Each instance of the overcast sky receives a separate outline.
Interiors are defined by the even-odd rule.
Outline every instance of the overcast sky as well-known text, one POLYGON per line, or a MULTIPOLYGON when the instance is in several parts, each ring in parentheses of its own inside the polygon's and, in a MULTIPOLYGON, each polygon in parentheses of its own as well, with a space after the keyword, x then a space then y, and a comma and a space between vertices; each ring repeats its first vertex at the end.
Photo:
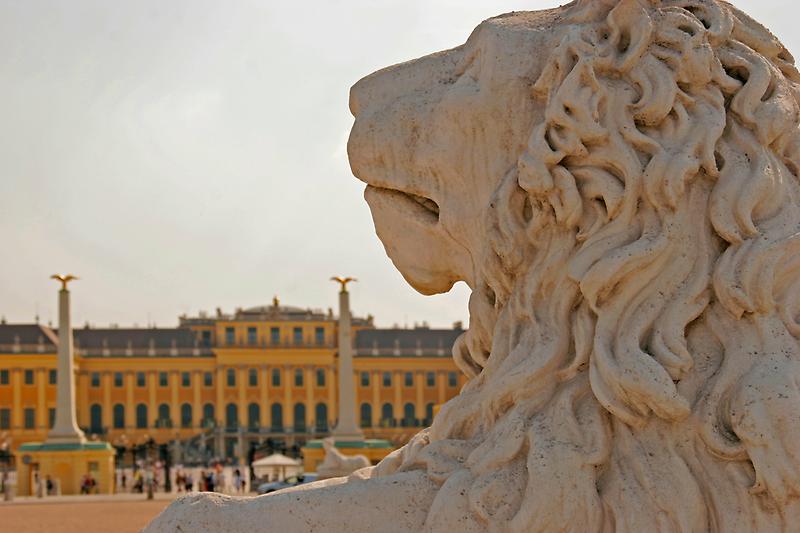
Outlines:
MULTIPOLYGON (((353 275, 361 281, 352 289, 352 304, 357 314, 373 313, 380 326, 426 321, 441 327, 466 318, 467 289, 459 285, 448 296, 424 297, 413 291, 393 268, 375 234, 360 184, 350 173, 344 148, 352 121, 347 105, 349 86, 378 68, 461 44, 481 20, 503 12, 551 7, 556 3, 533 0, 306 0, 302 2, 226 0, 96 0, 5 0, 0 3, 0 314, 13 322, 32 322, 37 308, 43 322, 56 319, 56 283, 47 279, 51 273, 71 271, 82 277, 73 290, 74 323, 172 326, 180 314, 265 304, 276 294, 287 304, 321 309, 336 305, 336 287, 327 279, 334 274, 353 275)), ((734 2, 773 30, 793 52, 800 53, 800 37, 795 29, 800 10, 792 1, 734 2)))

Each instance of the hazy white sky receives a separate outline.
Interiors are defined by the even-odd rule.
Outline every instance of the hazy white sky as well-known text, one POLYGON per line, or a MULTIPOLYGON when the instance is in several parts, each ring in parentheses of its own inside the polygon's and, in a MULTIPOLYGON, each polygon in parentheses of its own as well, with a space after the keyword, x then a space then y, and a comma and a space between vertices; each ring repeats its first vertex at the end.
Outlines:
MULTIPOLYGON (((178 314, 265 304, 277 293, 285 304, 325 308, 335 305, 336 288, 327 278, 336 273, 359 277, 352 296, 355 312, 374 315, 381 326, 426 320, 441 327, 466 318, 467 289, 462 285, 446 296, 424 297, 411 290, 394 269, 375 235, 360 183, 350 173, 344 148, 352 120, 347 107, 348 89, 356 80, 378 68, 462 43, 481 20, 503 12, 551 7, 557 3, 537 0, 307 0, 300 2, 260 0, 48 0, 0 0, 0 293, 0 313, 10 321, 32 321, 37 308, 44 322, 55 318, 56 283, 47 279, 54 271, 72 271, 83 278, 74 285, 75 323, 143 325, 150 319, 162 326, 175 325, 178 314)), ((796 28, 800 9, 793 1, 733 2, 772 29, 792 52, 800 54, 800 37, 796 28)))

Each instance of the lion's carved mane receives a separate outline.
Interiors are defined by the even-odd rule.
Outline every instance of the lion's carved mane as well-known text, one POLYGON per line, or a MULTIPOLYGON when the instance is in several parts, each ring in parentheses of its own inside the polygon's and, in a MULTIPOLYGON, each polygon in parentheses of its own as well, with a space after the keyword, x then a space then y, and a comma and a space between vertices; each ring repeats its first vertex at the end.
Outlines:
POLYGON ((728 4, 714 0, 582 0, 566 10, 561 38, 531 94, 546 103, 545 119, 532 130, 526 152, 499 184, 487 213, 491 247, 482 264, 481 285, 470 299, 471 325, 453 349, 455 360, 472 378, 460 395, 446 404, 432 426, 376 468, 379 475, 423 467, 442 487, 425 524, 434 530, 452 491, 466 491, 471 518, 491 531, 681 531, 784 530, 800 524, 800 401, 799 384, 800 220, 797 174, 800 163, 800 77, 787 50, 764 28, 728 4))

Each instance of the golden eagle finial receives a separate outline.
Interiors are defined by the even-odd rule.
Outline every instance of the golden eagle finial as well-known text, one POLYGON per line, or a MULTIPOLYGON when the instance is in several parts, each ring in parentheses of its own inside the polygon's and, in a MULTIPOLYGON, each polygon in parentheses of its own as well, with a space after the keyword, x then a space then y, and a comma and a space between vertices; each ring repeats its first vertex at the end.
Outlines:
POLYGON ((56 279, 62 283, 62 290, 67 290, 67 284, 71 281, 80 279, 78 277, 71 274, 55 274, 51 276, 51 279, 56 279))
POLYGON ((347 293, 347 284, 350 282, 357 282, 357 278, 349 277, 342 278, 342 277, 335 276, 331 278, 331 281, 335 281, 341 284, 341 292, 347 293))

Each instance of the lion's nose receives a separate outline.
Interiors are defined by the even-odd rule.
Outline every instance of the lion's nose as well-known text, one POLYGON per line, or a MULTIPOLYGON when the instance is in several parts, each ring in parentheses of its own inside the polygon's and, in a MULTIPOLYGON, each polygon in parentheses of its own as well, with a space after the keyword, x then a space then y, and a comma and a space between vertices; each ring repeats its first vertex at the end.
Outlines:
POLYGON ((360 105, 362 101, 362 91, 361 89, 362 85, 360 81, 351 87, 349 97, 349 108, 353 117, 357 117, 361 109, 360 105))

